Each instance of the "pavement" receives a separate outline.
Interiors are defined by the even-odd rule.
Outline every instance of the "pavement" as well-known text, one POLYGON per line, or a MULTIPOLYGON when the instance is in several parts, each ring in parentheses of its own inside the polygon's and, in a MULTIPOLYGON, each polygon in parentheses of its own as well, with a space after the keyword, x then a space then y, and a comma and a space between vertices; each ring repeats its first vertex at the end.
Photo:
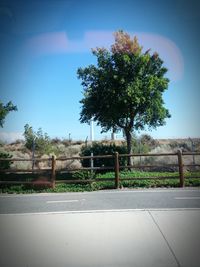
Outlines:
MULTIPOLYGON (((79 210, 51 211, 44 212, 0 214, 0 267, 7 267, 101 267, 172 267, 176 266, 187 267, 200 267, 200 233, 199 229, 200 221, 200 209, 197 207, 181 208, 157 208, 135 209, 79 210)), ((56 203, 55 199, 50 201, 56 203)), ((65 202, 66 207, 69 203, 65 202)))
POLYGON ((90 192, 53 193, 25 194, 0 194, 0 214, 6 214, 33 213, 73 211, 102 210, 114 210, 114 211, 123 209, 173 209, 200 208, 200 188, 164 188, 162 189, 143 189, 141 190, 137 189, 129 190, 125 189, 121 190, 105 190, 90 192))

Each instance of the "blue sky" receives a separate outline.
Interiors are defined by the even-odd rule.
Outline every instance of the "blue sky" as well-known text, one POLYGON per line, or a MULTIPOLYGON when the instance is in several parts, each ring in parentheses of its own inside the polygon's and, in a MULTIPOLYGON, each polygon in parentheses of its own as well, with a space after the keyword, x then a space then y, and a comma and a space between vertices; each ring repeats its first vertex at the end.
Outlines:
MULTIPOLYGON (((69 132, 74 140, 80 139, 85 140, 90 133, 90 127, 79 122, 80 106, 79 102, 82 97, 82 88, 76 74, 78 67, 83 67, 92 64, 96 64, 96 59, 91 53, 91 47, 103 46, 108 48, 114 42, 113 32, 122 29, 132 36, 137 35, 145 50, 149 48, 159 53, 169 71, 167 75, 170 79, 169 87, 164 96, 165 105, 170 111, 172 117, 166 121, 166 125, 147 133, 156 138, 169 138, 200 137, 199 109, 200 91, 199 87, 200 81, 200 64, 199 47, 200 33, 198 27, 200 20, 200 4, 196 1, 177 0, 171 1, 130 1, 126 0, 96 1, 57 1, 53 0, 47 1, 29 1, 18 1, 13 2, 9 1, 0 1, 0 33, 1 37, 0 50, 0 100, 5 103, 11 100, 18 107, 18 111, 10 113, 7 117, 4 128, 0 129, 0 138, 10 140, 21 137, 26 122, 36 130, 40 127, 51 137, 68 138, 69 132)), ((110 133, 100 135, 100 128, 95 126, 95 139, 110 138, 110 133)))

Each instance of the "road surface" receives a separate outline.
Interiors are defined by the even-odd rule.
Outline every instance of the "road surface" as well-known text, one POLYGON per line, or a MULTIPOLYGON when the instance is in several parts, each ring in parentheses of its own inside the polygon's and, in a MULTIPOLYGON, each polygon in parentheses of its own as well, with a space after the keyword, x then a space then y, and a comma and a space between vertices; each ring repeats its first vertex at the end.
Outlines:
POLYGON ((200 189, 169 189, 121 190, 79 193, 43 194, 23 195, 0 195, 0 266, 5 267, 86 267, 130 267, 134 266, 143 267, 172 267, 176 266, 187 267, 200 267, 200 261, 200 189))
POLYGON ((0 195, 0 214, 17 213, 29 213, 69 211, 109 210, 124 209, 164 209, 168 208, 170 209, 200 208, 200 190, 194 188, 192 189, 161 189, 129 190, 113 190, 79 193, 52 193, 21 195, 0 195))

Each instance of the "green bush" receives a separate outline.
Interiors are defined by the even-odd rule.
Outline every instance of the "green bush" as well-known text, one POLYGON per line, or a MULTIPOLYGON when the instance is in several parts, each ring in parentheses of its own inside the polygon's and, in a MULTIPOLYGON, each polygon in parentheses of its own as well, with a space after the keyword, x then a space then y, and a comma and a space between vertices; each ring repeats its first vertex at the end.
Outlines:
MULTIPOLYGON (((1 171, 3 169, 10 169, 10 165, 12 164, 12 161, 4 160, 6 161, 0 161, 0 167, 1 171)), ((8 154, 9 153, 0 152, 0 158, 7 159, 12 158, 12 155, 8 154)))
MULTIPOLYGON (((127 152, 127 148, 124 146, 118 146, 114 144, 111 144, 107 145, 98 143, 94 143, 93 146, 83 146, 81 150, 81 156, 91 156, 91 154, 92 152, 94 156, 105 155, 112 155, 116 152, 118 152, 120 154, 126 154, 127 152)), ((114 166, 114 158, 95 158, 94 161, 94 167, 110 167, 114 166)), ((84 159, 81 161, 83 167, 90 167, 90 159, 84 159)), ((120 165, 123 166, 127 165, 127 160, 124 156, 123 158, 120 158, 119 161, 120 165)))

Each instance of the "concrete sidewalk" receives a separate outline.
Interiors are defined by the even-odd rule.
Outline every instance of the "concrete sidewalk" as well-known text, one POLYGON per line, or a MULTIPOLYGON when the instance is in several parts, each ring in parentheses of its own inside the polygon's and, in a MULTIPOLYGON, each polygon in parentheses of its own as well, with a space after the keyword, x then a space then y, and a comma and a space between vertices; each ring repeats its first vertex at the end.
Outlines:
POLYGON ((200 210, 137 210, 131 211, 74 213, 38 214, 0 215, 0 266, 5 267, 96 267, 112 267, 172 267, 176 266, 187 267, 200 267, 200 233, 199 229, 200 221, 200 210))

